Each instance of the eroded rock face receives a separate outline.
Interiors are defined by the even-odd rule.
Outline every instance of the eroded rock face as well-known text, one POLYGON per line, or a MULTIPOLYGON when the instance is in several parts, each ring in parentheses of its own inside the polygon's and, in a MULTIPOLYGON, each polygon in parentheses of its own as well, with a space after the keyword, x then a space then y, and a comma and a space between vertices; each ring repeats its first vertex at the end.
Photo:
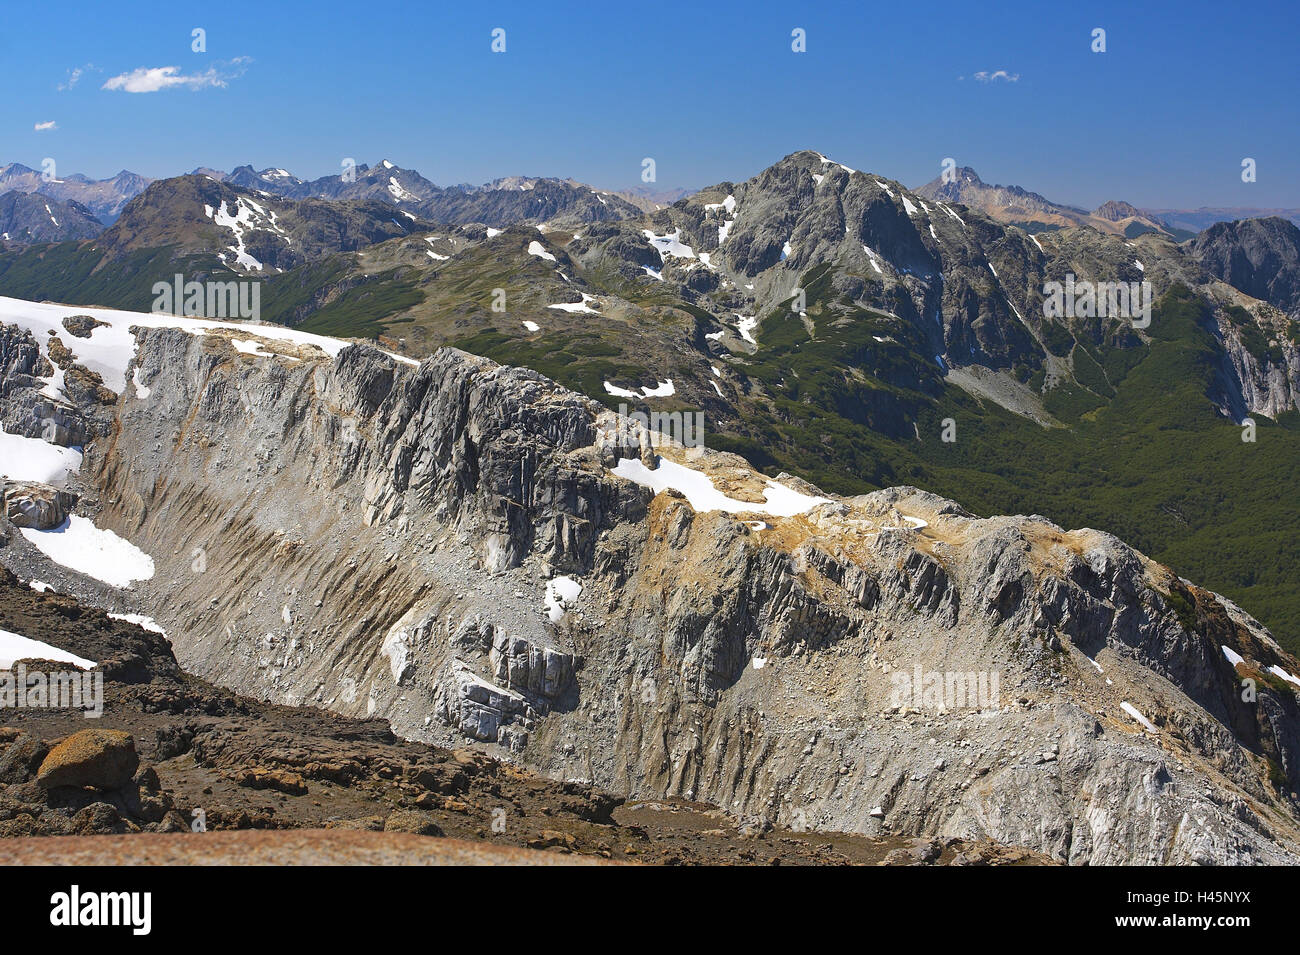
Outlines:
POLYGON ((58 370, 52 362, 41 354, 38 342, 29 330, 0 323, 0 424, 6 432, 43 440, 65 447, 81 446, 94 436, 106 434, 113 417, 112 405, 117 396, 104 386, 99 376, 76 363, 72 353, 56 337, 50 342, 51 353, 64 357, 63 382, 68 398, 61 397, 50 387, 58 370))
MULTIPOLYGON (((622 457, 655 464, 648 443, 601 408, 537 375, 445 349, 413 369, 365 346, 300 361, 239 355, 222 341, 168 330, 140 330, 138 359, 151 396, 123 395, 115 440, 93 448, 86 459, 106 502, 101 521, 153 555, 159 572, 141 588, 187 669, 242 692, 280 703, 314 703, 351 716, 383 715, 400 735, 434 742, 478 744, 559 778, 580 779, 632 796, 678 795, 714 803, 738 815, 869 834, 980 837, 1040 850, 1066 862, 1296 862, 1300 834, 1291 792, 1300 782, 1297 697, 1271 669, 1300 670, 1259 624, 1226 600, 1194 587, 1105 533, 1064 530, 1039 517, 975 518, 950 501, 907 487, 828 502, 790 518, 696 511, 679 492, 653 493, 609 472, 622 457), (563 573, 581 583, 581 595, 553 624, 544 606, 547 583, 563 573), (1242 700, 1243 678, 1256 679, 1258 699, 1242 700)), ((705 471, 728 494, 762 502, 764 482, 734 455, 675 451, 680 464, 705 471)))

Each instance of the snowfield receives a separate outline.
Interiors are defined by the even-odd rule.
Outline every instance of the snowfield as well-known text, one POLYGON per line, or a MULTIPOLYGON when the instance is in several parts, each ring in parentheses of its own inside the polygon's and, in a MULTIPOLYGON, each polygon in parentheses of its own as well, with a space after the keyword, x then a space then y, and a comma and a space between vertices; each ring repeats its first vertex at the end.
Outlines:
MULTIPOLYGON (((268 211, 254 200, 241 196, 236 199, 236 212, 228 212, 227 203, 223 200, 219 209, 214 211, 210 205, 205 205, 205 213, 217 225, 232 230, 236 245, 227 248, 235 254, 236 265, 248 271, 263 271, 263 264, 245 250, 244 233, 260 228, 275 233, 288 244, 292 244, 290 238, 276 222, 276 214, 268 211)), ((225 253, 218 255, 225 262, 225 253)))
POLYGON ((71 664, 82 669, 92 669, 98 666, 96 662, 82 658, 69 652, 6 630, 0 630, 0 669, 11 669, 15 661, 21 659, 36 659, 49 660, 71 664))
POLYGON ((684 258, 696 258, 694 250, 680 241, 680 229, 676 229, 673 233, 660 236, 647 229, 642 232, 654 248, 660 253, 662 262, 666 262, 669 256, 684 258))
POLYGON ((149 555, 111 531, 99 528, 89 519, 73 514, 58 528, 46 531, 24 528, 20 529, 25 538, 54 562, 114 587, 125 588, 135 581, 151 579, 155 572, 154 561, 149 555))
POLYGON ((0 477, 17 481, 36 481, 52 484, 58 484, 66 480, 68 473, 78 471, 82 460, 80 449, 62 447, 50 444, 40 439, 9 434, 0 426, 0 477))

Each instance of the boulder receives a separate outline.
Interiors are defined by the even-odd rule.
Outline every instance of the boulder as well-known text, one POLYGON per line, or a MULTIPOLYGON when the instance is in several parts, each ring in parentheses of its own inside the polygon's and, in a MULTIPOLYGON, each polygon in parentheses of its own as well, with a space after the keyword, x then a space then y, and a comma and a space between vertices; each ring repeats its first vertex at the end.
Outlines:
POLYGON ((83 314, 67 316, 62 320, 62 324, 68 332, 76 337, 86 339, 90 338, 96 327, 107 327, 108 323, 99 320, 89 315, 83 314))
POLYGON ((37 782, 46 789, 64 786, 118 789, 130 782, 139 765, 139 761, 132 736, 124 731, 89 729, 74 733, 52 748, 37 771, 37 782))
POLYGON ((445 833, 433 820, 432 816, 422 812, 414 811, 398 810, 389 815, 384 824, 384 832, 397 832, 431 836, 441 836, 445 833))
POLYGON ((5 492, 5 511, 9 521, 17 527, 39 530, 48 530, 59 527, 66 519, 78 498, 75 494, 38 482, 27 482, 10 486, 5 492))
POLYGON ((29 781, 45 759, 49 751, 48 747, 42 740, 24 733, 12 741, 0 756, 0 784, 16 784, 29 781))

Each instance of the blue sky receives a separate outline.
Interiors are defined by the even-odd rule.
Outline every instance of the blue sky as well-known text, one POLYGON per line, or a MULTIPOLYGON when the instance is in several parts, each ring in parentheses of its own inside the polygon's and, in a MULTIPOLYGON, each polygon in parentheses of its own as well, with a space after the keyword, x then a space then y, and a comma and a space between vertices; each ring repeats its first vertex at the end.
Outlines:
POLYGON ((642 158, 656 159, 659 188, 744 180, 793 150, 813 147, 840 162, 916 186, 938 174, 944 156, 975 168, 987 182, 1020 184, 1059 201, 1091 207, 1111 198, 1151 207, 1217 205, 1300 206, 1300 58, 1294 50, 1300 6, 1280 0, 1240 5, 1189 2, 1060 4, 1048 2, 867 4, 681 3, 364 4, 357 2, 261 3, 10 4, 0 42, 6 89, 0 100, 0 163, 56 159, 58 172, 108 176, 124 168, 157 178, 200 166, 279 165, 307 178, 338 172, 344 156, 372 164, 385 157, 444 185, 512 175, 568 176, 610 189, 639 184, 642 158), (102 88, 116 77, 168 66, 190 80, 151 93, 102 88), (1242 157, 1257 159, 1258 181, 1241 182, 1242 157), (191 52, 192 28, 206 29, 207 53, 191 52), (791 52, 791 29, 806 30, 807 53, 791 52), (506 53, 489 51, 494 27, 506 29, 506 53), (1106 29, 1107 52, 1089 50, 1094 27, 1106 29))

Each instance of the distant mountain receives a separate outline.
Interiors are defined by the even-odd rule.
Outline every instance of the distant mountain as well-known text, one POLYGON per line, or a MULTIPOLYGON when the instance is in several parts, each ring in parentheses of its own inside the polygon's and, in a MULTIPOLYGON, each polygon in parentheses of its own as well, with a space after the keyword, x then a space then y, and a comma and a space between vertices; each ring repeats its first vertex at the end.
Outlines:
POLYGON ((1092 213, 1054 202, 1039 194, 1014 185, 987 185, 970 167, 959 167, 952 181, 945 182, 941 176, 915 190, 918 194, 930 199, 959 203, 980 211, 995 221, 1020 227, 1032 233, 1050 229, 1089 226, 1105 233, 1123 235, 1130 238, 1146 232, 1172 234, 1165 223, 1147 214, 1126 202, 1109 201, 1092 213))
POLYGON ((1269 302, 1300 318, 1300 228, 1290 221, 1279 216, 1214 224, 1188 243, 1188 251, 1210 273, 1250 296, 1269 302))
MULTIPOLYGON (((405 169, 385 159, 373 166, 360 164, 348 172, 306 180, 279 166, 257 170, 245 164, 228 173, 202 166, 190 173, 267 196, 298 200, 381 201, 424 219, 452 225, 478 223, 500 229, 519 222, 568 224, 629 219, 670 204, 691 193, 683 189, 660 191, 642 188, 622 192, 600 189, 569 179, 516 176, 502 178, 483 185, 437 186, 415 170, 405 169)), ((131 199, 144 192, 152 181, 125 170, 111 179, 94 181, 80 174, 46 182, 41 172, 17 163, 0 168, 0 192, 11 190, 82 203, 104 226, 114 222, 131 199)))
POLYGON ((652 212, 695 194, 699 190, 682 188, 662 189, 656 189, 646 186, 642 186, 619 190, 614 190, 613 194, 622 198, 646 212, 652 212))
POLYGON ((12 190, 29 194, 38 194, 62 201, 75 201, 88 209, 94 218, 105 224, 112 223, 129 200, 144 191, 151 180, 125 170, 110 179, 94 180, 80 174, 73 174, 60 178, 47 180, 41 172, 16 163, 0 167, 0 192, 12 190))
POLYGON ((102 223, 84 206, 74 201, 62 202, 53 198, 13 190, 0 195, 0 247, 13 247, 38 243, 91 238, 99 234, 104 228, 102 223))
POLYGON ((189 175, 156 182, 128 204, 116 223, 101 235, 95 246, 115 260, 142 249, 170 248, 181 254, 211 254, 230 269, 243 272, 281 271, 333 253, 352 251, 383 241, 432 228, 432 224, 375 200, 326 201, 318 199, 291 200, 272 196, 203 175, 189 175))
POLYGON ((1142 217, 1141 211, 1127 202, 1117 201, 1112 200, 1105 203, 1093 212, 1093 216, 1113 222, 1120 222, 1126 219, 1142 217))
POLYGON ((1293 208, 1219 207, 1202 207, 1194 210, 1180 209, 1143 209, 1144 214, 1161 219, 1175 229, 1198 233, 1219 222, 1276 217, 1284 218, 1300 226, 1300 209, 1293 208))
POLYGON ((346 175, 342 173, 306 181, 277 166, 256 172, 251 165, 238 166, 224 179, 231 184, 287 198, 301 199, 310 198, 354 200, 381 200, 409 208, 439 193, 438 187, 413 170, 402 169, 386 159, 373 167, 361 163, 346 175))
POLYGON ((498 228, 521 222, 536 223, 554 221, 571 224, 639 217, 643 208, 611 192, 601 191, 572 180, 515 176, 502 178, 481 186, 463 185, 440 188, 418 173, 384 160, 374 166, 358 165, 351 176, 334 175, 308 181, 276 167, 256 171, 250 164, 236 168, 224 179, 228 183, 269 195, 300 199, 307 198, 385 201, 429 220, 446 224, 478 223, 498 228))
POLYGON ((518 178, 476 188, 453 187, 441 191, 418 207, 427 219, 451 224, 482 223, 489 226, 502 227, 518 223, 577 224, 632 219, 642 215, 642 209, 613 193, 601 191, 575 181, 545 178, 518 178))

